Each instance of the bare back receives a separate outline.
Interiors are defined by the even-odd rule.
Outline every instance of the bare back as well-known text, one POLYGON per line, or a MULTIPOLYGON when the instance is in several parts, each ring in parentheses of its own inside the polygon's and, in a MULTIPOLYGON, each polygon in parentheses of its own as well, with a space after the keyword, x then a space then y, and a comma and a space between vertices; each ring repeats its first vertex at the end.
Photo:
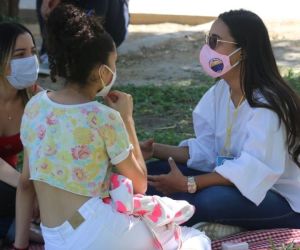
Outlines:
POLYGON ((54 187, 47 184, 43 182, 38 181, 34 181, 34 185, 35 189, 38 199, 40 211, 41 220, 43 225, 49 227, 55 227, 60 225, 73 215, 76 210, 84 203, 91 197, 89 197, 76 194, 60 189, 54 187))

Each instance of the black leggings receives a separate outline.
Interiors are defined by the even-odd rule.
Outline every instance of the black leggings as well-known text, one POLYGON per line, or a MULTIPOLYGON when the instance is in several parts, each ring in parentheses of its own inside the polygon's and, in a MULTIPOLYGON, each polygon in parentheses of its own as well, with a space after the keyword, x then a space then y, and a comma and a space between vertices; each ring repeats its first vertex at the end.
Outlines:
POLYGON ((15 207, 16 193, 16 189, 5 183, 1 181, 0 182, 0 195, 1 199, 0 212, 0 217, 12 217, 12 219, 15 215, 15 207))

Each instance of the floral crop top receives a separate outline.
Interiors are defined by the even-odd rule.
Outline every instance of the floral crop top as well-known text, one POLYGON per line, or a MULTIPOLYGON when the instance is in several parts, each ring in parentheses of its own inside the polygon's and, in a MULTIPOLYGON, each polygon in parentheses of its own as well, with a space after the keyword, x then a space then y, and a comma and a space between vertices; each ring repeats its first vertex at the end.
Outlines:
POLYGON ((30 173, 30 179, 45 182, 50 185, 67 191, 86 196, 93 197, 108 197, 109 182, 111 171, 111 166, 110 162, 115 165, 127 158, 132 148, 128 136, 126 129, 119 113, 112 109, 95 101, 83 104, 71 105, 58 104, 50 100, 46 90, 38 94, 31 99, 26 106, 21 127, 21 140, 28 153, 30 173))

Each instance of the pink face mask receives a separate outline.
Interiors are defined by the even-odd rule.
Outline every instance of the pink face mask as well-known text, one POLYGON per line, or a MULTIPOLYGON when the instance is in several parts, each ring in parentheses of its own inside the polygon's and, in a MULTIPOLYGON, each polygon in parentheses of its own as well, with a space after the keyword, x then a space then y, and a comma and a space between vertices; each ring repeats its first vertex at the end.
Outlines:
POLYGON ((230 57, 241 49, 242 48, 239 48, 232 52, 231 54, 227 55, 223 55, 215 51, 208 46, 210 45, 205 44, 202 48, 199 55, 200 63, 202 66, 204 71, 210 76, 214 78, 220 77, 226 73, 234 67, 238 65, 240 61, 238 61, 233 65, 230 64, 230 57))

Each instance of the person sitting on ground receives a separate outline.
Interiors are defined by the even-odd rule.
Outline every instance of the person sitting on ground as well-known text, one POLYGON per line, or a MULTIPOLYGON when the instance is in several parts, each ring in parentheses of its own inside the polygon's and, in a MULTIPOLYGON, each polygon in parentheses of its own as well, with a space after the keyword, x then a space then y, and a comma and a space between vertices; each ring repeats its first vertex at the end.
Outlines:
MULTIPOLYGON (((139 211, 139 217, 132 211, 126 212, 119 199, 111 194, 112 202, 106 203, 111 183, 114 194, 119 186, 117 178, 111 181, 112 163, 124 178, 129 179, 133 186, 125 186, 138 196, 130 197, 135 200, 134 209, 139 208, 139 202, 147 188, 147 172, 136 134, 132 115, 133 103, 131 95, 118 91, 109 92, 116 78, 116 48, 112 39, 93 16, 86 15, 83 11, 70 4, 60 4, 51 12, 46 23, 48 38, 51 76, 54 81, 57 75, 66 79, 64 87, 57 91, 44 91, 32 98, 26 107, 21 126, 21 138, 25 149, 24 164, 17 191, 16 232, 15 249, 26 248, 28 244, 28 223, 32 208, 32 200, 36 191, 40 208, 42 233, 45 241, 45 250, 105 249, 109 250, 122 249, 171 249, 167 247, 175 239, 180 239, 183 249, 211 249, 209 239, 202 233, 196 229, 184 227, 178 231, 168 226, 148 225, 152 218, 159 219, 164 211, 155 205, 147 220, 147 211, 139 211), (96 96, 104 96, 108 106, 94 100, 96 96), (156 237, 156 231, 150 230, 153 226, 158 229, 160 237, 156 237), (169 231, 181 233, 174 236, 169 231), (171 237, 161 237, 166 235, 171 237)), ((173 217, 185 217, 180 209, 173 217)))
POLYGON ((196 207, 196 212, 187 224, 191 225, 200 222, 212 222, 237 226, 249 229, 260 229, 284 227, 291 228, 300 228, 300 139, 300 97, 282 78, 277 67, 267 29, 261 19, 255 13, 241 9, 222 13, 212 25, 206 40, 206 44, 202 47, 199 57, 203 70, 210 76, 218 79, 215 85, 210 88, 201 99, 193 112, 193 123, 196 137, 182 141, 178 147, 156 143, 150 140, 141 142, 141 148, 146 159, 153 157, 164 160, 171 156, 178 163, 177 167, 169 167, 167 161, 154 161, 147 164, 149 185, 148 194, 165 194, 175 199, 187 200, 196 207))
POLYGON ((36 54, 36 45, 32 33, 25 27, 19 23, 9 22, 1 22, 0 27, 0 118, 0 190, 1 203, 0 212, 0 238, 7 236, 9 240, 14 240, 15 198, 17 185, 20 175, 17 169, 18 161, 18 154, 23 151, 23 146, 20 139, 20 132, 21 118, 23 114, 25 106, 31 96, 39 90, 36 82, 38 75, 38 60, 36 54))

